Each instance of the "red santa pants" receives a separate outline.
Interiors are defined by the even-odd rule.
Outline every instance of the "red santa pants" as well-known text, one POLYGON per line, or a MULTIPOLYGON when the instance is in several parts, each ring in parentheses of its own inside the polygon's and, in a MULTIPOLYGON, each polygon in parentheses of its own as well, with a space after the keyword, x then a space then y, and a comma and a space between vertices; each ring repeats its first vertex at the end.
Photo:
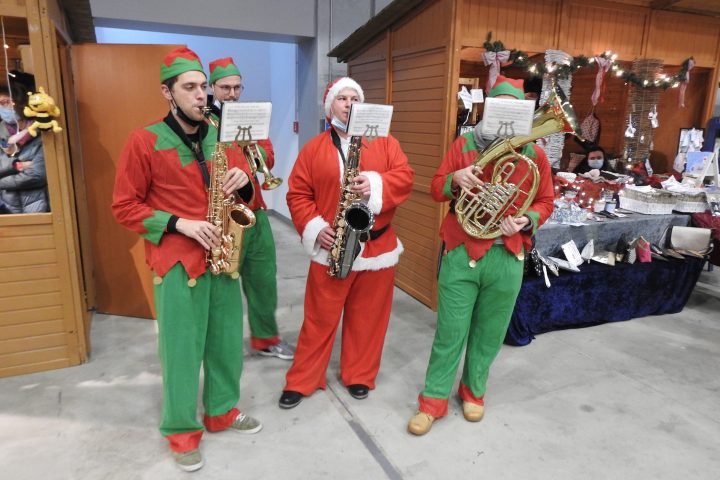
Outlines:
POLYGON ((327 275, 327 266, 311 262, 307 279, 303 321, 293 363, 286 375, 286 389, 309 395, 319 388, 325 389, 326 383, 325 373, 330 359, 336 331, 342 314, 343 318, 340 366, 343 385, 362 384, 372 389, 380 366, 381 356, 392 304, 395 267, 387 268, 376 271, 353 271, 347 278, 340 280, 327 275))

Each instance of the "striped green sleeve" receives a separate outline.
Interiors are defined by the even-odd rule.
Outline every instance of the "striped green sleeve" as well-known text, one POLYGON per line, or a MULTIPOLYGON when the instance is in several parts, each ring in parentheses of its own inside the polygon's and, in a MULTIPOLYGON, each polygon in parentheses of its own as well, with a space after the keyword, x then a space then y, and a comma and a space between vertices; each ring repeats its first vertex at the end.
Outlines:
POLYGON ((526 211, 525 214, 530 220, 531 224, 531 235, 535 234, 538 227, 537 227, 539 220, 539 213, 535 211, 526 211))
POLYGON ((455 199, 456 197, 455 193, 453 192, 452 185, 452 181, 454 172, 452 172, 447 175, 445 183, 443 189, 443 194, 449 199, 455 199))
POLYGON ((146 233, 142 234, 142 237, 156 245, 160 242, 162 236, 165 231, 168 222, 171 216, 170 213, 158 210, 153 210, 153 215, 144 219, 143 224, 146 230, 146 233))

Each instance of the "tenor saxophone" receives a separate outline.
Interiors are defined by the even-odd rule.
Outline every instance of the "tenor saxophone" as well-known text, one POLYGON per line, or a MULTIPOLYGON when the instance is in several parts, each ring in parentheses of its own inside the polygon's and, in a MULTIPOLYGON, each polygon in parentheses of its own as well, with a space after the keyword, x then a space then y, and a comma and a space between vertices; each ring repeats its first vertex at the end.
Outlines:
POLYGON ((367 205, 362 201, 362 195, 351 190, 353 180, 358 174, 358 169, 360 158, 361 136, 352 136, 350 142, 344 172, 337 211, 332 227, 335 232, 335 239, 328 256, 329 267, 327 271, 329 276, 344 279, 349 275, 354 261, 360 252, 360 246, 361 236, 369 232, 374 223, 374 215, 367 205))
POLYGON ((212 156, 212 169, 208 191, 208 208, 207 221, 220 229, 221 244, 207 251, 206 257, 211 273, 215 275, 226 274, 238 279, 241 260, 242 247, 245 230, 254 226, 256 219, 251 209, 245 205, 237 202, 235 195, 226 197, 221 185, 228 170, 228 163, 225 144, 217 141, 212 156))

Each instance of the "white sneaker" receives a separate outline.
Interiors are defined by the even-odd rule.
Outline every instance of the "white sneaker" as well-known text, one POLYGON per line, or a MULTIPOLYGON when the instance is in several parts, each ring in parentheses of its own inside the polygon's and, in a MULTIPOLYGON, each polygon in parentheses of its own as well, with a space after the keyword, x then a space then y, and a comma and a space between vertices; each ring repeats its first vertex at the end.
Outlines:
POLYGON ((199 448, 185 452, 172 452, 173 457, 177 466, 182 470, 188 472, 192 472, 198 470, 203 467, 204 463, 199 448))
POLYGON ((295 347, 291 345, 286 342, 281 340, 280 342, 265 349, 257 351, 259 354, 265 356, 273 356, 285 360, 292 360, 294 357, 295 347))

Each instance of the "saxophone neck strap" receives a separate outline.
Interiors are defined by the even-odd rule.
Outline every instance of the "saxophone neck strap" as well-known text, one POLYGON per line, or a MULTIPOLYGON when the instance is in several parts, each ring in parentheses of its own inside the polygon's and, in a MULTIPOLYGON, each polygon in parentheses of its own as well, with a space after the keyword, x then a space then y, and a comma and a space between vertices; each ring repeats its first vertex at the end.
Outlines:
POLYGON ((341 140, 338 133, 336 131, 333 127, 330 127, 331 133, 331 135, 333 143, 339 152, 342 159, 344 165, 348 164, 347 163, 345 155, 342 149, 341 140))
POLYGON ((184 131, 173 114, 169 112, 164 121, 168 126, 193 154, 200 168, 206 188, 210 186, 210 176, 202 148, 202 141, 207 133, 207 125, 203 123, 199 127, 197 133, 198 142, 192 142, 188 135, 184 131))

